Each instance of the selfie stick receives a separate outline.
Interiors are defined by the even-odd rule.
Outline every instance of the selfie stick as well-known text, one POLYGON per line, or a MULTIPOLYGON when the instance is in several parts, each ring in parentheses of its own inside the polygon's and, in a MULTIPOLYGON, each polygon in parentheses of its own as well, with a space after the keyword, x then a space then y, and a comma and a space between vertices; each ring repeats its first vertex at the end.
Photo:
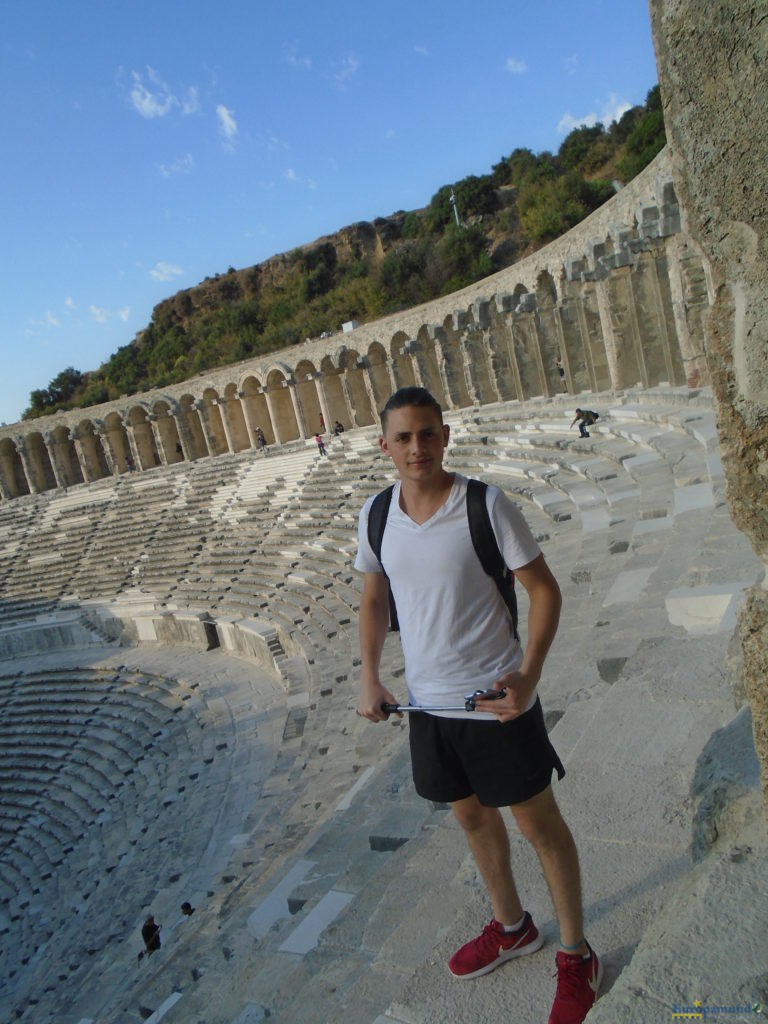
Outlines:
POLYGON ((393 713, 416 712, 439 712, 476 711, 476 700, 497 700, 506 696, 506 689, 497 690, 490 689, 486 690, 478 690, 471 694, 465 696, 463 706, 447 706, 443 707, 433 706, 427 707, 386 703, 382 705, 382 711, 388 714, 393 713))

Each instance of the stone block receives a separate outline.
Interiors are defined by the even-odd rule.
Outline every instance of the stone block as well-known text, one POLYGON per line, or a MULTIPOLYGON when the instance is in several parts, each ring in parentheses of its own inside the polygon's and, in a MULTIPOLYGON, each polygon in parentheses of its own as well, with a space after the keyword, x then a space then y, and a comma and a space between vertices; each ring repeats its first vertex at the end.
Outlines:
POLYGON ((751 584, 748 580, 700 587, 678 588, 670 591, 666 596, 665 604, 670 623, 685 629, 691 635, 731 632, 736 628, 736 613, 745 591, 751 584))

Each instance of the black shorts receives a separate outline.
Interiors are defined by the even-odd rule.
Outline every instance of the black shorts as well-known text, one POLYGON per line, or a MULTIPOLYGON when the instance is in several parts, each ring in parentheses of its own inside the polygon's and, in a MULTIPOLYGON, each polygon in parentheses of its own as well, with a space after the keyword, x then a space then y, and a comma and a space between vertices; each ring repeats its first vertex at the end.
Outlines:
POLYGON ((534 706, 514 720, 504 723, 498 721, 444 718, 425 713, 409 715, 409 731, 413 776, 417 793, 426 800, 451 803, 476 794, 481 804, 491 807, 507 806, 523 802, 543 791, 551 782, 552 770, 556 770, 560 779, 565 775, 565 770, 547 735, 540 701, 538 697, 534 706))

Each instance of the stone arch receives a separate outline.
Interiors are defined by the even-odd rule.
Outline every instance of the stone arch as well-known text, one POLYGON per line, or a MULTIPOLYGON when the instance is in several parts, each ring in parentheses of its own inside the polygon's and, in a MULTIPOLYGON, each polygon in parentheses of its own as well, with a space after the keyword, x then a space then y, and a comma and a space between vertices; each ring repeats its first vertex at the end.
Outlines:
POLYGON ((272 420, 275 439, 279 443, 283 443, 301 438, 302 432, 298 421, 291 391, 293 384, 289 368, 281 366, 275 366, 268 372, 266 380, 268 400, 272 414, 272 420))
POLYGON ((73 440, 68 427, 61 425, 51 430, 51 442, 54 454, 54 458, 57 462, 60 475, 64 486, 70 486, 83 483, 84 478, 73 440))
POLYGON ((393 391, 392 382, 388 366, 388 359, 386 350, 380 342, 376 341, 369 346, 367 354, 369 379, 376 413, 380 412, 393 391))
POLYGON ((452 369, 448 376, 448 381, 450 404, 458 408, 470 406, 473 402, 467 383, 463 358, 463 351, 460 341, 465 315, 455 311, 444 319, 442 327, 444 338, 442 345, 445 359, 452 369))
POLYGON ((25 436, 24 443, 27 460, 27 472, 33 477, 30 482, 33 490, 42 491, 56 489, 58 484, 47 446, 44 437, 38 430, 25 436))
POLYGON ((185 394, 180 398, 178 411, 180 431, 187 438, 187 447, 190 460, 210 456, 211 452, 208 445, 200 414, 199 402, 190 394, 185 394))
POLYGON ((227 453, 230 449, 224 422, 219 404, 220 400, 218 391, 214 387, 209 387, 204 390, 199 408, 205 424, 207 437, 212 456, 227 453))
POLYGON ((470 382, 469 388, 475 404, 488 404, 497 401, 499 396, 495 383, 494 368, 492 364, 489 335, 489 301, 484 298, 478 298, 470 306, 464 318, 464 328, 459 337, 459 342, 465 374, 470 382))
POLYGON ((74 431, 75 441, 79 446, 84 469, 84 473, 89 480, 103 479, 111 475, 111 472, 98 427, 91 419, 84 419, 78 423, 74 431))
POLYGON ((243 404, 246 419, 250 424, 254 433, 259 427, 263 430, 266 442, 270 444, 275 444, 275 435, 269 408, 264 390, 258 378, 248 374, 242 381, 240 387, 241 400, 243 404))
POLYGON ((559 393, 561 389, 560 379, 557 367, 557 361, 566 357, 565 348, 559 314, 557 289, 554 279, 548 270, 543 270, 537 275, 536 288, 536 324, 538 340, 539 369, 543 393, 548 396, 559 393))
POLYGON ((509 320, 512 298, 509 294, 498 294, 493 297, 490 307, 489 343, 491 351, 491 359, 496 389, 501 400, 505 401, 517 399, 520 395, 519 382, 514 370, 514 361, 511 330, 509 320))
POLYGON ((417 333, 414 357, 423 386, 433 395, 443 409, 449 404, 438 363, 438 359, 435 348, 435 335, 434 326, 423 324, 417 333))
POLYGON ((30 483, 27 478, 19 451, 11 438, 6 437, 0 440, 0 478, 3 484, 3 497, 7 494, 9 498, 14 498, 31 493, 30 483))
POLYGON ((156 436, 160 447, 160 458, 166 465, 184 461, 183 450, 179 450, 181 443, 177 424, 173 408, 168 400, 160 399, 151 406, 152 417, 155 423, 156 436))
POLYGON ((334 422, 338 419, 346 429, 354 425, 343 384, 343 373, 330 355, 326 355, 321 361, 320 368, 322 375, 322 384, 325 393, 329 414, 334 422))
POLYGON ((396 391, 404 387, 415 386, 417 383, 411 358, 410 339, 404 331, 397 331, 392 337, 389 348, 393 375, 396 391))
POLYGON ((153 468, 161 463, 155 440, 149 413, 143 405, 134 405, 129 411, 126 418, 127 424, 131 429, 133 436, 134 448, 138 462, 138 468, 145 470, 153 468))
POLYGON ((233 451, 238 452, 252 447, 243 407, 240 400, 238 386, 234 383, 230 383, 225 387, 223 400, 220 405, 228 425, 233 451))
POLYGON ((344 382, 349 402, 353 424, 359 427, 371 425, 376 422, 367 383, 367 362, 355 349, 345 349, 343 356, 342 364, 345 370, 344 382))
POLYGON ((129 457, 133 459, 123 419, 117 411, 113 411, 105 417, 103 430, 105 440, 110 452, 115 473, 123 473, 128 471, 129 466, 128 461, 129 457))
POLYGON ((316 382, 318 375, 318 370, 312 361, 303 359, 298 362, 294 370, 295 388, 296 397, 305 425, 310 433, 323 432, 331 429, 333 423, 325 423, 325 418, 320 401, 316 382))

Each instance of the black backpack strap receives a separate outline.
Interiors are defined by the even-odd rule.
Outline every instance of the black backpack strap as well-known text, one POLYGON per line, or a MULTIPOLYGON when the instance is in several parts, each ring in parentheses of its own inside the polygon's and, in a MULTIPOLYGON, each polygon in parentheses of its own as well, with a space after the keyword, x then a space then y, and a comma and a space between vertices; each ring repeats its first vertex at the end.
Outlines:
POLYGON ((515 639, 519 639, 517 602, 514 587, 514 573, 506 565, 500 551, 487 508, 486 499, 487 483, 470 478, 467 483, 467 514, 471 538, 478 558, 484 570, 493 580, 506 604, 511 616, 515 639))
MULTIPOLYGON (((380 564, 389 584, 388 578, 381 562, 381 554, 383 538, 394 489, 394 485, 391 485, 376 495, 369 509, 367 527, 367 537, 372 550, 380 564)), ((396 608, 390 585, 389 586, 390 629, 397 632, 399 628, 396 608)))

